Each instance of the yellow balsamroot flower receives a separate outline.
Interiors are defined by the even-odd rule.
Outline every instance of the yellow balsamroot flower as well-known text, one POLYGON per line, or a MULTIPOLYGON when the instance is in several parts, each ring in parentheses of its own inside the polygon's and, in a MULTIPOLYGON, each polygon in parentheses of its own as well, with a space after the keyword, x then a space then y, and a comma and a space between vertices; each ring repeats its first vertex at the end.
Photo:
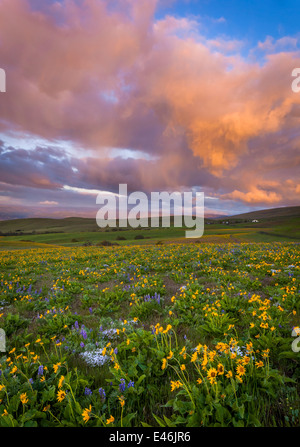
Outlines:
POLYGON ((184 353, 186 349, 185 345, 180 352, 179 355, 184 355, 182 354, 184 353))
POLYGON ((219 375, 223 375, 224 373, 224 368, 223 364, 219 363, 221 364, 218 364, 217 369, 217 371, 219 375))
POLYGON ((246 344, 246 347, 248 351, 252 351, 253 344, 254 343, 250 342, 246 344))
POLYGON ((61 367, 61 363, 60 362, 58 363, 53 365, 54 372, 57 373, 57 371, 59 367, 60 365, 61 367))
POLYGON ((48 405, 44 407, 42 411, 45 412, 47 412, 50 408, 50 404, 48 404, 48 405))
POLYGON ((198 344, 196 348, 196 351, 199 352, 201 350, 202 346, 201 344, 198 344))
POLYGON ((186 369, 186 367, 183 363, 180 367, 181 371, 187 370, 186 369))
POLYGON ((238 365, 236 369, 236 372, 238 376, 242 376, 245 375, 246 371, 245 367, 242 365, 238 365))
POLYGON ((226 378, 232 378, 233 376, 233 375, 232 371, 228 371, 227 375, 226 373, 226 378))
POLYGON ((218 352, 214 351, 208 353, 210 362, 213 362, 214 361, 214 357, 215 357, 217 353, 218 352))
POLYGON ((120 366, 117 362, 114 367, 114 369, 119 370, 120 368, 120 366))
POLYGON ((28 398, 26 393, 22 393, 20 396, 20 401, 21 399, 22 404, 26 404, 28 402, 28 398))
POLYGON ((267 349, 265 350, 263 350, 263 355, 262 356, 266 358, 269 356, 269 351, 271 350, 267 349))
POLYGON ((250 357, 246 356, 245 355, 242 361, 243 364, 246 365, 250 362, 250 357))
POLYGON ((257 362, 255 364, 257 369, 258 368, 263 367, 263 365, 264 365, 262 361, 257 362))
POLYGON ((173 357, 173 353, 174 352, 170 351, 168 356, 167 357, 168 360, 172 358, 173 357))
POLYGON ((4 417, 2 416, 7 416, 8 414, 7 410, 5 408, 4 411, 2 415, 0 416, 4 417))
POLYGON ((13 374, 19 369, 15 366, 13 366, 12 371, 11 369, 10 374, 13 374))
POLYGON ((166 328, 163 332, 163 333, 167 333, 171 328, 172 330, 172 327, 169 323, 166 328))
POLYGON ((180 386, 183 386, 182 381, 181 383, 178 379, 178 381, 171 381, 171 389, 172 393, 175 389, 182 387, 180 386))
POLYGON ((124 404, 125 406, 125 401, 123 397, 123 396, 119 397, 118 398, 121 406, 123 409, 124 404))
POLYGON ((167 363, 167 359, 165 358, 162 359, 162 364, 161 368, 163 371, 166 367, 167 363))
POLYGON ((61 388, 64 380, 64 376, 62 375, 60 378, 58 385, 58 388, 61 388))
POLYGON ((11 354, 15 352, 16 348, 14 347, 10 352, 9 350, 9 354, 11 354))
POLYGON ((82 413, 82 416, 85 423, 90 419, 90 416, 92 408, 90 404, 89 408, 85 408, 82 413))
POLYGON ((114 422, 114 420, 115 420, 113 416, 111 415, 109 419, 107 419, 106 424, 107 425, 108 425, 114 422))
POLYGON ((207 364, 208 364, 208 359, 206 354, 204 354, 201 366, 202 366, 203 369, 205 369, 207 364))
POLYGON ((201 384, 203 382, 201 378, 198 378, 197 381, 198 384, 201 384))
POLYGON ((216 382, 217 372, 218 371, 214 368, 210 368, 207 372, 207 377, 210 383, 213 384, 216 382))
POLYGON ((191 362, 195 362, 197 359, 198 354, 196 350, 193 355, 191 357, 191 362))
POLYGON ((5 390, 5 385, 0 385, 0 390, 1 392, 4 388, 5 390))
POLYGON ((59 390, 57 394, 57 401, 61 402, 65 399, 66 395, 66 392, 61 390, 59 390))

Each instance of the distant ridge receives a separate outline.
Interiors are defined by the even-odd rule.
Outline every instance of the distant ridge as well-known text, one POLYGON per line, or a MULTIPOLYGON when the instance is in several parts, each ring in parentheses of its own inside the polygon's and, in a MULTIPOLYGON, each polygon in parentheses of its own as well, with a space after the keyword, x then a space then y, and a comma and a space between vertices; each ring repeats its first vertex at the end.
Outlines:
MULTIPOLYGON (((64 233, 105 231, 99 228, 95 218, 71 217, 66 218, 29 218, 8 220, 0 221, 0 236, 13 233, 15 235, 19 234, 48 233, 64 233)), ((207 214, 204 220, 217 223, 225 220, 229 222, 247 220, 247 221, 256 219, 260 221, 265 220, 279 220, 292 217, 300 217, 300 206, 295 206, 291 207, 286 207, 267 209, 244 213, 232 216, 216 216, 212 217, 207 214)), ((171 227, 173 220, 174 216, 171 216, 171 227)))
POLYGON ((268 219, 284 217, 300 217, 300 206, 294 206, 290 207, 285 207, 266 209, 249 212, 227 217, 222 219, 230 220, 235 219, 268 219))

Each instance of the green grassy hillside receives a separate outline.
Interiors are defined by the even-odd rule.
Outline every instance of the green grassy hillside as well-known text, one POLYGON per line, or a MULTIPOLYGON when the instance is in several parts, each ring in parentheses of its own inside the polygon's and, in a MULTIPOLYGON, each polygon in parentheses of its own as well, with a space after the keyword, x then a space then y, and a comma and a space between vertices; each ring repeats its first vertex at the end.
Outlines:
MULTIPOLYGON (((125 245, 137 244, 142 245, 146 244, 174 242, 190 242, 185 236, 185 229, 172 227, 168 228, 112 228, 100 229, 94 219, 73 217, 62 219, 22 219, 0 222, 0 247, 19 248, 33 247, 37 244, 49 244, 69 246, 74 246, 86 244, 96 245, 107 241, 114 244, 125 245)), ((227 242, 262 242, 285 241, 300 241, 300 207, 289 207, 270 210, 263 210, 218 220, 206 219, 204 234, 198 241, 199 243, 212 242, 218 243, 227 242), (258 222, 251 222, 256 218, 258 222), (286 215, 283 214, 286 209, 286 215)))

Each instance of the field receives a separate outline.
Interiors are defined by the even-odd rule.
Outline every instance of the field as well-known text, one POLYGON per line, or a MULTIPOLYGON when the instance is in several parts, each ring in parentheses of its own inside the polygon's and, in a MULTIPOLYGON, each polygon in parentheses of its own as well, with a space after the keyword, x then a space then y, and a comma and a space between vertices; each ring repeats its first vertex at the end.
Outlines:
MULTIPOLYGON (((160 223, 160 228, 111 228, 99 229, 95 219, 72 217, 63 219, 36 218, 28 219, 18 219, 0 222, 0 250, 27 248, 37 248, 45 246, 55 246, 76 247, 86 245, 98 246, 102 244, 129 245, 149 245, 159 243, 182 243, 191 242, 185 238, 185 228, 175 228, 171 217, 171 227, 163 228, 160 223)), ((300 241, 300 207, 295 206, 268 210, 262 210, 222 219, 205 219, 204 234, 197 242, 201 243, 227 243, 293 241, 300 241), (258 223, 253 223, 252 219, 258 219, 258 223)))
POLYGON ((0 353, 0 426, 30 426, 183 427, 236 426, 241 427, 264 426, 300 426, 298 330, 300 325, 299 311, 300 253, 297 224, 278 223, 263 227, 258 232, 245 223, 224 228, 224 224, 217 224, 197 243, 173 243, 171 237, 163 239, 162 232, 152 239, 134 240, 135 229, 117 233, 132 234, 130 241, 111 246, 95 245, 96 238, 116 240, 116 232, 87 232, 96 236, 92 246, 82 246, 87 236, 81 232, 2 237, 0 276, 0 326, 6 333, 6 352, 0 353), (246 235, 266 240, 277 236, 281 242, 244 242, 246 235), (23 242, 27 238, 34 242, 23 242))

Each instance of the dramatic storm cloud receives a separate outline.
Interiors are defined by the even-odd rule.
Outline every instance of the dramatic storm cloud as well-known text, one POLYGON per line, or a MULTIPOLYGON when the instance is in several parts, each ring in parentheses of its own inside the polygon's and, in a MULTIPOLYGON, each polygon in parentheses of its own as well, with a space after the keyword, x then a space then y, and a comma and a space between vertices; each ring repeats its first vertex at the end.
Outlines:
POLYGON ((22 215, 96 215, 95 194, 82 194, 79 189, 117 191, 119 183, 127 183, 130 190, 152 191, 166 189, 173 190, 197 188, 216 200, 207 201, 208 207, 224 214, 259 208, 299 204, 300 192, 299 169, 300 162, 299 135, 300 95, 291 90, 292 70, 300 64, 299 40, 297 35, 272 36, 265 35, 250 46, 246 35, 242 38, 221 31, 230 21, 225 16, 205 17, 195 13, 184 15, 176 6, 176 2, 159 2, 155 0, 74 0, 56 1, 0 0, 0 66, 6 70, 7 92, 0 94, 0 218, 17 217, 16 210, 22 204, 22 215), (212 37, 210 27, 217 31, 212 37))

